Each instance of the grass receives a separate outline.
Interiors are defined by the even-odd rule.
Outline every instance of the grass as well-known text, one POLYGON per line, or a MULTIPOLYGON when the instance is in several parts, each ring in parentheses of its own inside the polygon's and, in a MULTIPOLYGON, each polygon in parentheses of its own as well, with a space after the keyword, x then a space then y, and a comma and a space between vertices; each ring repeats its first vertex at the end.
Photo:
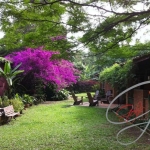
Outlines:
MULTIPOLYGON (((50 104, 41 104, 30 108, 24 111, 24 114, 21 116, 16 118, 16 120, 12 120, 9 124, 0 126, 0 149, 3 150, 118 150, 142 150, 140 149, 149 150, 150 146, 139 142, 128 146, 123 146, 118 143, 116 139, 117 130, 121 129, 121 126, 111 124, 107 121, 105 117, 106 109, 102 109, 94 107, 72 106, 73 100, 67 100, 50 104)), ((127 134, 125 134, 124 137, 125 140, 129 140, 132 138, 127 134)), ((111 111, 109 116, 113 119, 116 119, 116 117, 111 111)))
MULTIPOLYGON (((86 102, 88 101, 87 96, 87 94, 85 93, 77 93, 79 94, 74 94, 79 97, 83 96, 83 101, 86 102)), ((96 93, 93 92, 89 92, 93 95, 96 93)))

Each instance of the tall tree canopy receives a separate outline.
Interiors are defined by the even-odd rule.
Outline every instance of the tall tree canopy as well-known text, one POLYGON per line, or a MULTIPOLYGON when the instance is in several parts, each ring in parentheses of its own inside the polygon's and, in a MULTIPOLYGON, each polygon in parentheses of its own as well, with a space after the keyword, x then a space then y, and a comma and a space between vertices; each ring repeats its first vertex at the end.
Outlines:
POLYGON ((110 51, 114 51, 118 49, 122 50, 122 46, 129 45, 136 33, 142 28, 149 25, 150 19, 149 15, 150 11, 149 7, 150 5, 150 0, 137 0, 139 1, 131 0, 84 0, 86 1, 80 0, 22 0, 24 1, 16 0, 4 0, 0 3, 1 15, 1 28, 5 33, 4 38, 0 40, 0 44, 9 50, 27 46, 35 47, 43 45, 48 49, 57 49, 61 51, 74 47, 78 49, 77 45, 81 42, 86 46, 93 52, 100 57, 102 57, 110 51), (65 35, 70 32, 74 33, 83 32, 83 37, 79 41, 70 40, 68 44, 68 40, 62 43, 61 41, 53 42, 51 40, 52 36, 65 35), (74 41, 73 45, 70 43, 74 41))
POLYGON ((5 34, 4 38, 1 39, 0 44, 2 48, 5 48, 5 50, 14 50, 26 47, 31 47, 36 48, 34 47, 44 46, 46 50, 47 49, 52 49, 58 51, 58 49, 61 53, 61 55, 66 55, 66 50, 68 50, 71 46, 72 48, 71 43, 67 41, 66 37, 67 33, 65 26, 61 23, 62 15, 65 11, 65 7, 64 6, 59 4, 60 3, 55 3, 52 5, 43 5, 43 3, 41 3, 35 4, 31 2, 33 1, 7 0, 0 3, 1 15, 1 29, 5 34))

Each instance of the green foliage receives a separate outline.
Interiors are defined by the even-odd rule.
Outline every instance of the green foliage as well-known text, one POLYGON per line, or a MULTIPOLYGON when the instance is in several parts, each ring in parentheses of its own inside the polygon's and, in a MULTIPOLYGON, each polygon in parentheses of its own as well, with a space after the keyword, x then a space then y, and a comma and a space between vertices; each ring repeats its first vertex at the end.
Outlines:
POLYGON ((112 50, 121 46, 124 42, 129 44, 132 38, 135 34, 141 27, 149 25, 149 8, 150 4, 148 1, 138 0, 140 1, 130 0, 131 1, 113 0, 110 1, 106 0, 94 1, 90 0, 82 1, 55 1, 49 0, 45 1, 35 0, 28 0, 21 2, 19 1, 9 0, 6 2, 1 2, 0 6, 1 10, 1 30, 5 31, 5 36, 0 41, 0 45, 6 49, 12 50, 25 47, 36 47, 44 45, 46 49, 59 49, 61 52, 66 54, 64 50, 71 48, 78 45, 78 43, 72 45, 71 42, 66 41, 62 43, 58 41, 59 42, 51 42, 50 38, 57 35, 65 35, 70 32, 76 32, 81 31, 85 33, 81 41, 89 47, 90 51, 103 54, 107 51, 112 50), (134 8, 139 6, 139 4, 141 5, 140 10, 134 8), (109 5, 111 9, 105 7, 109 5), (67 25, 67 29, 65 28, 67 25))
POLYGON ((55 94, 56 95, 51 98, 54 100, 67 100, 69 95, 69 91, 65 90, 67 89, 63 89, 59 91, 55 94))
POLYGON ((27 94, 24 94, 22 97, 22 102, 25 104, 33 104, 33 103, 35 99, 34 97, 27 94))
POLYGON ((91 79, 91 75, 92 69, 91 67, 87 65, 86 67, 84 64, 84 69, 80 75, 80 80, 82 80, 82 81, 91 79))
POLYGON ((5 96, 0 97, 0 107, 2 107, 2 108, 10 105, 10 98, 9 100, 8 96, 4 95, 5 96))
POLYGON ((1 19, 1 30, 5 33, 4 37, 0 40, 0 45, 1 45, 8 51, 15 51, 18 49, 22 49, 26 47, 30 47, 34 48, 37 47, 44 46, 45 49, 50 49, 56 51, 60 51, 60 57, 63 58, 67 57, 67 55, 66 50, 70 49, 73 45, 65 39, 64 40, 52 41, 52 38, 56 36, 62 35, 66 36, 67 32, 65 27, 62 22, 62 15, 65 13, 66 9, 64 6, 59 3, 53 3, 51 6, 47 5, 30 3, 31 2, 28 1, 24 2, 8 2, 4 2, 3 5, 0 5, 2 15, 4 16, 1 19))
POLYGON ((1 67, 0 70, 0 75, 4 77, 6 80, 8 84, 9 88, 7 92, 6 93, 9 98, 12 96, 12 86, 15 81, 16 76, 24 71, 22 70, 18 70, 18 68, 19 68, 21 64, 17 65, 16 67, 12 69, 11 64, 9 61, 7 62, 5 62, 4 69, 4 71, 1 67))
POLYGON ((10 99, 6 96, 0 97, 0 107, 6 107, 10 105, 13 105, 15 112, 20 112, 22 109, 23 111, 24 105, 22 101, 22 98, 17 94, 14 96, 15 97, 10 99))
POLYGON ((13 97, 15 98, 10 99, 10 104, 13 105, 15 112, 19 112, 23 110, 24 109, 24 105, 22 101, 22 97, 21 97, 17 94, 13 97))
POLYGON ((17 65, 13 70, 11 67, 11 66, 10 62, 5 62, 4 69, 4 71, 1 67, 0 70, 0 75, 1 75, 6 79, 9 86, 12 86, 13 82, 13 79, 19 74, 23 72, 23 70, 17 70, 20 66, 22 64, 17 65))
MULTIPOLYGON (((47 49, 60 50, 60 57, 72 59, 73 52, 70 51, 75 47, 75 50, 79 51, 78 45, 82 42, 93 54, 83 60, 85 61, 89 60, 93 63, 95 60, 101 68, 114 64, 116 60, 125 61, 137 55, 145 53, 145 51, 150 52, 149 46, 147 44, 143 44, 143 46, 139 47, 140 39, 141 38, 137 37, 135 47, 131 45, 131 42, 136 33, 141 28, 149 25, 150 21, 149 16, 149 10, 150 2, 141 0, 137 1, 133 0, 128 1, 118 0, 113 0, 109 1, 107 0, 93 1, 89 0, 83 1, 60 1, 53 1, 49 0, 45 1, 35 0, 30 1, 28 0, 22 2, 9 0, 6 2, 1 2, 0 6, 1 10, 1 30, 5 32, 4 38, 0 39, 0 49, 12 51, 17 50, 20 48, 29 47, 35 48, 36 47, 43 46, 47 49), (77 33, 81 30, 84 36, 76 41, 72 34, 71 40, 69 40, 67 34, 71 32, 77 33), (51 38, 59 35, 63 35, 67 36, 67 39, 60 40, 56 41, 52 41, 51 38), (134 9, 140 5, 141 5, 140 10, 134 9), (105 8, 108 4, 113 9, 105 8), (97 57, 96 61, 93 55, 97 57), (70 52, 68 54, 66 50, 70 52), (110 15, 103 15, 108 14, 110 15)), ((90 77, 87 73, 83 73, 81 79, 86 79, 90 77), (87 74, 89 76, 84 76, 87 74)), ((96 68, 94 71, 99 71, 101 70, 96 68)), ((91 70, 92 76, 93 79, 93 70, 91 70)), ((90 76, 91 79, 91 73, 90 76)))
POLYGON ((87 53, 83 52, 78 51, 80 52, 76 52, 74 57, 73 62, 75 66, 79 71, 80 69, 81 74, 80 72, 80 81, 89 80, 98 80, 98 76, 101 69, 100 65, 99 67, 99 64, 96 63, 96 61, 98 58, 98 56, 96 56, 90 57, 90 55, 94 54, 90 52, 87 53))
POLYGON ((6 106, 10 105, 10 102, 7 96, 5 95, 1 97, 2 101, 2 107, 6 107, 6 106))
POLYGON ((86 24, 88 21, 86 17, 84 9, 79 6, 75 6, 74 4, 70 4, 70 7, 68 7, 69 11, 69 15, 70 13, 67 23, 70 27, 71 32, 76 32, 80 31, 80 30, 85 28, 86 26, 85 22, 86 24))
POLYGON ((47 102, 48 101, 63 100, 68 99, 69 94, 68 90, 64 89, 58 90, 60 91, 57 90, 55 85, 54 84, 50 84, 46 87, 45 91, 46 97, 47 102))
POLYGON ((95 91, 100 89, 100 84, 96 84, 92 86, 92 92, 94 90, 95 91))
POLYGON ((112 86, 117 88, 117 89, 121 90, 127 86, 128 82, 132 77, 133 79, 134 74, 132 73, 132 69, 133 65, 131 60, 128 61, 124 64, 117 64, 117 63, 110 67, 105 68, 101 73, 100 71, 100 81, 106 81, 112 85, 112 86))
POLYGON ((44 87, 45 87, 44 82, 43 84, 42 80, 38 79, 36 80, 35 81, 35 91, 34 96, 36 99, 34 102, 35 104, 40 103, 41 103, 41 102, 46 100, 46 95, 44 87))

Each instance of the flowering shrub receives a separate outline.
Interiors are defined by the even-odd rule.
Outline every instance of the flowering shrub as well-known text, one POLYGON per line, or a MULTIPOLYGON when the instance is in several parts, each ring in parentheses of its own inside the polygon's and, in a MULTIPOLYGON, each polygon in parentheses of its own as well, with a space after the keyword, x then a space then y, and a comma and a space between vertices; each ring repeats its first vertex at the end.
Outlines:
POLYGON ((79 71, 76 69, 74 67, 72 63, 66 60, 60 59, 62 60, 51 60, 51 57, 60 53, 58 52, 57 52, 42 50, 42 48, 33 49, 31 48, 27 48, 27 49, 22 51, 16 52, 14 52, 6 56, 6 58, 12 61, 14 66, 16 66, 20 63, 22 63, 22 64, 19 69, 24 70, 24 75, 30 74, 32 73, 34 78, 41 79, 46 86, 49 83, 53 83, 57 85, 57 89, 61 89, 66 87, 72 84, 77 82, 79 71))

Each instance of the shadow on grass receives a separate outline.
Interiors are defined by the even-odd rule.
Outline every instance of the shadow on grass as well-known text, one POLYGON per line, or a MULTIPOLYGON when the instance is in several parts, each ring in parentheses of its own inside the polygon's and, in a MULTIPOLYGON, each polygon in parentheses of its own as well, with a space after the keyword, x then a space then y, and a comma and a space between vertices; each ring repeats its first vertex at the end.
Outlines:
POLYGON ((67 104, 69 105, 64 105, 60 108, 65 108, 69 107, 74 106, 74 105, 69 104, 71 105, 67 104))

